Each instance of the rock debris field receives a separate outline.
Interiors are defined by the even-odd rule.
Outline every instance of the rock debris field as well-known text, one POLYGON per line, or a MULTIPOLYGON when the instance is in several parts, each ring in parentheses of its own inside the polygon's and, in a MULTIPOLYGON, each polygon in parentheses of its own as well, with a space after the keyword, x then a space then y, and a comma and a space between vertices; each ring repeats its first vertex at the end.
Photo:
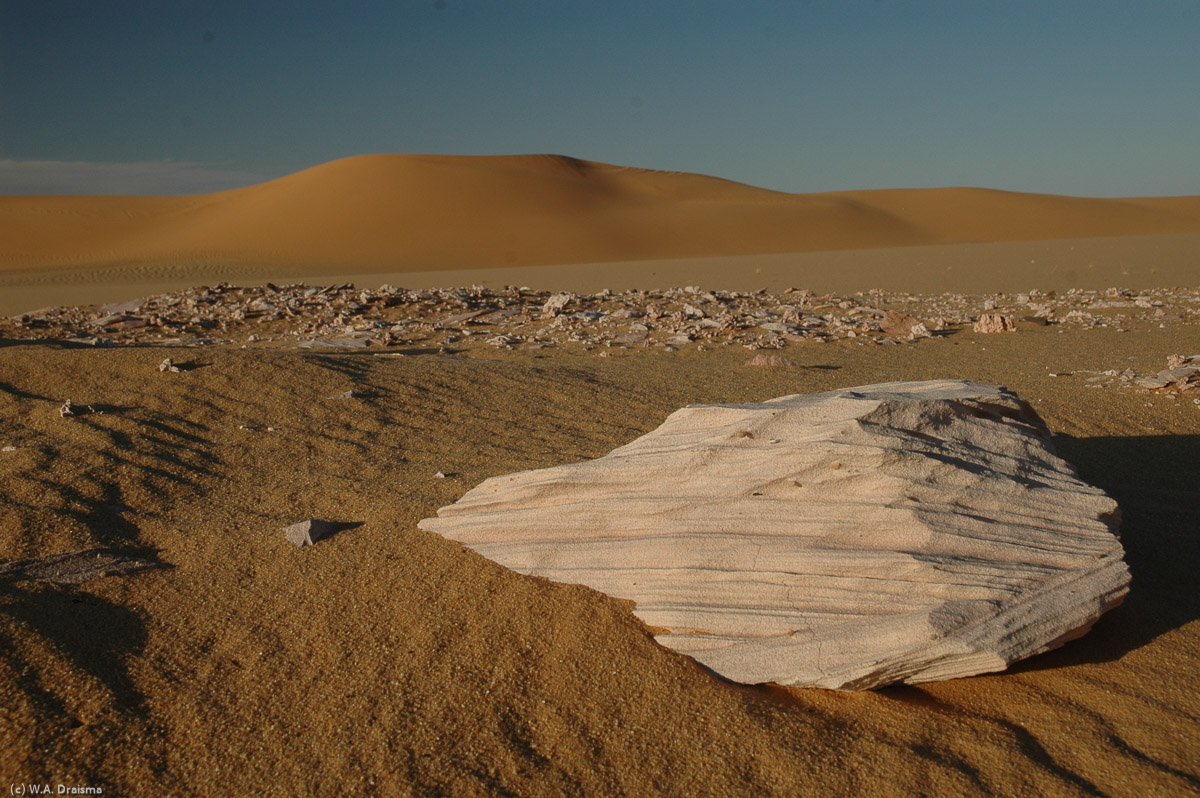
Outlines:
MULTIPOLYGON (((195 347, 211 345, 290 346, 315 349, 413 353, 469 354, 482 349, 529 350, 556 348, 608 357, 625 350, 678 350, 738 346, 751 350, 783 350, 796 346, 851 340, 863 345, 890 346, 933 343, 965 328, 981 333, 1012 334, 1032 325, 1059 327, 1059 332, 1099 328, 1123 331, 1136 324, 1163 327, 1200 324, 1200 289, 1105 289, 973 295, 963 294, 922 295, 875 290, 850 295, 818 294, 801 289, 772 292, 709 291, 698 286, 588 294, 538 291, 516 286, 409 290, 387 286, 361 290, 350 284, 323 287, 269 284, 247 287, 220 284, 104 305, 50 307, 0 319, 0 336, 12 339, 54 339, 91 346, 149 345, 195 347)), ((1200 354, 1163 353, 1165 369, 1147 374, 1116 368, 1085 377, 1092 387, 1122 387, 1200 401, 1200 354)), ((757 365, 788 365, 786 356, 755 358, 757 365)))

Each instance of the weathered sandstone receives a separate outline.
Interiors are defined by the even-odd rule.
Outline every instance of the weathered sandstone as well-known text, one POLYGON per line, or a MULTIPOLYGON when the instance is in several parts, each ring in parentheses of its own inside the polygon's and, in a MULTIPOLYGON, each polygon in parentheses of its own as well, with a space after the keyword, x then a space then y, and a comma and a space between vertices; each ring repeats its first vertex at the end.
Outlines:
POLYGON ((1016 331, 1016 325, 1010 317, 997 313, 984 313, 975 323, 973 328, 976 332, 988 334, 995 333, 1012 332, 1016 331))
POLYGON ((1129 577, 1117 537, 1118 507, 1104 492, 1081 481, 1072 466, 1055 455, 1045 426, 1031 407, 1003 388, 951 380, 873 385, 821 394, 787 396, 756 404, 692 406, 681 409, 651 432, 597 460, 490 478, 420 525, 521 573, 584 585, 636 603, 635 614, 657 633, 657 640, 734 681, 854 689, 945 679, 992 671, 1080 636, 1127 594, 1129 577))

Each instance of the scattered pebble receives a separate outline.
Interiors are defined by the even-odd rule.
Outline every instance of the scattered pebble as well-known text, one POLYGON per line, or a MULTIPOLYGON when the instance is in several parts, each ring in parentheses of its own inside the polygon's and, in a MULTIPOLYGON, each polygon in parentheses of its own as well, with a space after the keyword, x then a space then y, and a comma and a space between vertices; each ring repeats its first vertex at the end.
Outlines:
POLYGON ((178 373, 182 372, 180 368, 174 364, 172 358, 167 357, 159 364, 158 369, 161 372, 178 373))
MULTIPOLYGON (((1134 387, 1168 399, 1174 399, 1183 394, 1192 395, 1200 394, 1200 355, 1184 356, 1173 354, 1166 358, 1167 368, 1152 375, 1139 375, 1131 369, 1106 371, 1086 380, 1090 387, 1115 387, 1127 388, 1134 387)), ((1200 398, 1195 402, 1200 405, 1200 398)))
POLYGON ((745 365, 750 366, 783 367, 794 367, 795 363, 791 360, 785 357, 777 355, 761 353, 746 361, 745 365))
POLYGON ((309 519, 283 528, 287 540, 299 548, 313 545, 319 540, 338 530, 340 526, 338 523, 313 519, 309 519))

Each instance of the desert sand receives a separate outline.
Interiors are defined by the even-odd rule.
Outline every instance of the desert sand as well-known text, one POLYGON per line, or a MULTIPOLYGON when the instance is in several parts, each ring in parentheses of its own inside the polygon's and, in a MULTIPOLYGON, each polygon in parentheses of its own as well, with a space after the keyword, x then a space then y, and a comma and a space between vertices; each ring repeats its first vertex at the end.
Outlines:
POLYGON ((47 304, 105 302, 220 280, 243 283, 303 279, 315 284, 353 280, 362 285, 504 285, 506 281, 580 291, 693 284, 730 289, 806 287, 813 290, 1006 291, 1187 283, 1200 242, 1200 197, 1095 199, 960 188, 786 194, 705 176, 615 166, 559 156, 480 156, 374 155, 343 159, 263 184, 221 193, 179 197, 50 196, 0 198, 0 314, 27 311, 47 304))
POLYGON ((1200 454, 1200 404, 1194 386, 1137 382, 1200 350, 1200 199, 1088 200, 960 189, 790 196, 719 181, 548 158, 389 157, 338 162, 261 186, 197 198, 0 198, 0 312, 20 315, 0 321, 0 561, 0 777, 0 782, 103 786, 105 794, 753 795, 820 794, 1178 795, 1200 793, 1200 704, 1193 677, 1200 660, 1194 510, 1200 454), (997 674, 860 693, 733 684, 661 645, 624 603, 586 588, 518 575, 416 525, 490 476, 592 459, 639 437, 687 403, 748 402, 887 381, 945 378, 1008 386, 1033 405, 1051 429, 1058 452, 1119 503, 1132 592, 1084 637, 997 674), (374 290, 384 275, 410 292, 197 290, 113 310, 34 307, 131 299, 182 286, 317 276, 374 290), (10 563, 98 548, 139 567, 73 584, 47 581, 51 569, 10 563), (703 290, 574 297, 557 317, 539 312, 554 291, 668 287, 701 284, 703 290), (282 528, 310 517, 342 523, 341 531, 301 549, 286 541, 282 528), (875 312, 907 312, 927 324, 930 336, 884 334, 875 312), (1012 316, 1016 332, 982 334, 970 323, 986 310, 1012 316), (420 292, 472 271, 493 276, 472 291, 420 292), (656 309, 642 318, 616 317, 617 302, 656 309), (764 352, 792 365, 746 366, 764 352), (336 335, 363 344, 316 346, 336 335), (217 305, 244 313, 214 318, 217 305))

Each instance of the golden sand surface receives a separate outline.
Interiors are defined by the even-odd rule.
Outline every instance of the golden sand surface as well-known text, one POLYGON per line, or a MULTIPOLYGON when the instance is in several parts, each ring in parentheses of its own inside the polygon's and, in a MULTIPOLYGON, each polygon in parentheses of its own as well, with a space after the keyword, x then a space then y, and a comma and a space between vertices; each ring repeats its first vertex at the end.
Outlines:
MULTIPOLYGON (((1200 604, 1195 503, 1200 490, 1200 406, 1189 398, 1094 382, 1091 375, 1125 368, 1152 375, 1170 354, 1200 355, 1200 329, 1187 313, 1160 325, 1150 308, 1117 326, 1019 325, 1017 333, 982 335, 966 326, 936 338, 875 347, 859 338, 786 343, 791 368, 749 367, 744 347, 473 349, 468 352, 294 349, 295 340, 171 349, 138 343, 108 347, 0 338, 0 562, 102 547, 163 566, 74 584, 40 582, 0 568, 0 782, 102 787, 105 795, 1200 795, 1200 604), (735 685, 657 644, 626 604, 587 589, 518 575, 415 525, 489 476, 598 457, 654 428, 685 403, 749 401, 886 381, 960 378, 1012 387, 1045 417, 1060 453, 1119 502, 1133 583, 1129 598, 1083 638, 997 674, 862 694, 735 685), (344 523, 341 532, 301 550, 286 542, 281 528, 309 517, 344 523), (63 401, 103 411, 60 417, 63 401), (158 371, 167 355, 183 370, 158 371)), ((553 157, 378 156, 340 161, 259 186, 211 195, 166 198, 0 197, 0 313, 127 299, 182 285, 291 278, 421 286, 510 283, 585 291, 698 284, 712 289, 797 288, 849 292, 874 288, 931 293, 1200 286, 1200 198, 1096 200, 959 189, 785 195, 705 177, 628 169, 553 157)))
POLYGON ((107 545, 155 558, 166 568, 73 585, 0 580, 0 781, 103 785, 106 794, 792 795, 797 794, 1179 795, 1200 792, 1199 603, 1194 587, 1200 406, 1131 390, 1091 387, 1086 374, 1115 367, 1154 372, 1169 353, 1200 351, 1195 325, 1162 328, 1143 321, 1125 331, 1024 326, 1014 335, 964 332, 887 348, 849 341, 788 347, 796 368, 752 368, 741 346, 699 351, 557 349, 478 352, 466 357, 262 348, 72 347, 61 343, 8 341, 0 345, 0 445, 0 556, 7 560, 107 545), (687 402, 747 401, 889 380, 943 377, 1008 385, 1033 404, 1054 431, 1058 451, 1120 502, 1133 586, 1128 600, 1081 639, 999 674, 860 694, 734 685, 657 644, 624 604, 587 589, 518 575, 418 527, 416 523, 488 476, 596 457, 646 432, 687 402), (280 528, 310 516, 351 525, 310 548, 294 549, 280 528), (61 419, 57 409, 66 397, 105 412, 61 419), (177 375, 156 369, 167 353, 187 368, 177 375))

